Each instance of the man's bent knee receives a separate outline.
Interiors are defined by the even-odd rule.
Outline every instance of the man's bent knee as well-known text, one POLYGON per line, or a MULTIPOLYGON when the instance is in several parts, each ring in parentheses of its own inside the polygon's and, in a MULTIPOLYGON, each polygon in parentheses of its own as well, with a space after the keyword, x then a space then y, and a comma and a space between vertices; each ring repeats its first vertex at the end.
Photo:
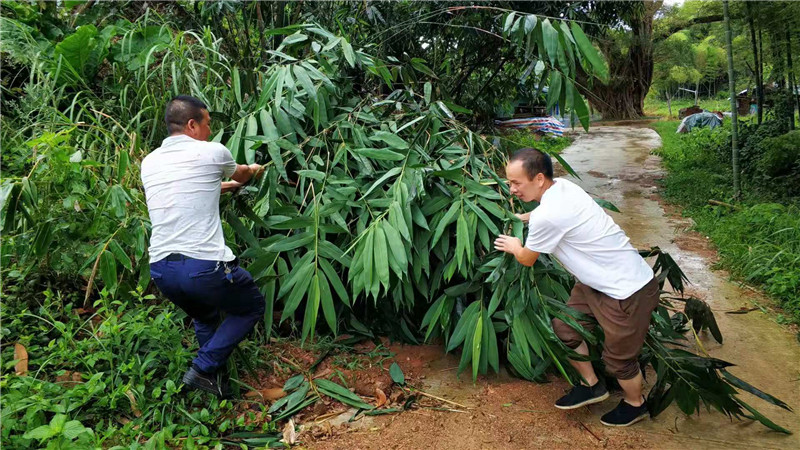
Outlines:
POLYGON ((606 365, 606 371, 611 375, 620 380, 627 380, 635 378, 640 372, 639 364, 637 359, 627 360, 622 361, 620 360, 608 359, 604 357, 603 360, 606 365))
POLYGON ((560 319, 552 319, 552 325, 554 330, 559 339, 568 347, 574 349, 578 347, 583 341, 582 336, 575 330, 560 319))

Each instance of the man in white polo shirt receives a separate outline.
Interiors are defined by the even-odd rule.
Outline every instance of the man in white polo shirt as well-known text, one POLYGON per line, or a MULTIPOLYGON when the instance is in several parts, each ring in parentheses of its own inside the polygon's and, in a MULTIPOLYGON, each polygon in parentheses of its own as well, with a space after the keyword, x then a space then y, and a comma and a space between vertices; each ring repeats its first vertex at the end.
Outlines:
POLYGON ((265 305, 264 299, 249 273, 238 265, 238 261, 225 243, 219 212, 219 194, 237 189, 261 171, 261 165, 237 165, 229 150, 220 143, 206 142, 211 133, 208 107, 198 99, 188 96, 177 96, 167 104, 165 114, 169 137, 141 162, 141 175, 152 227, 149 251, 151 276, 160 291, 193 319, 200 351, 183 378, 184 385, 209 392, 221 397, 228 397, 230 393, 221 371, 234 348, 263 316, 265 305), (219 323, 222 311, 226 317, 219 323), (223 183, 223 178, 234 179, 223 183))
MULTIPOLYGON (((624 397, 617 407, 602 417, 600 422, 609 426, 628 426, 647 417, 648 411, 642 392, 642 376, 638 363, 638 357, 649 327, 650 317, 659 300, 659 287, 652 270, 631 244, 624 232, 585 191, 570 181, 562 178, 553 179, 552 163, 549 155, 528 147, 514 154, 506 168, 511 193, 526 202, 536 200, 541 204, 531 212, 517 216, 528 223, 528 234, 524 247, 518 238, 502 235, 495 241, 495 249, 513 254, 520 263, 532 267, 541 252, 551 254, 577 279, 567 305, 595 318, 604 332, 605 338, 602 356, 607 371, 616 377, 624 392, 624 397)), ((609 395, 605 385, 598 379, 590 361, 569 361, 580 374, 584 381, 555 403, 559 409, 572 409, 605 400, 609 395)), ((556 333, 566 345, 582 355, 589 355, 587 344, 575 330, 560 320, 554 318, 553 326, 556 333)), ((593 326, 584 322, 585 327, 593 326)))

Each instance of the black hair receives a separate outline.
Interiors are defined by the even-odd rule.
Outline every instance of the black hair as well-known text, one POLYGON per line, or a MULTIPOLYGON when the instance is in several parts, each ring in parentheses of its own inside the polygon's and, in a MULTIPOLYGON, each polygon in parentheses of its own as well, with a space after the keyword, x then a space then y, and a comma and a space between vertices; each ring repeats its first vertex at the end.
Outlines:
POLYGON ((538 173, 543 173, 545 177, 551 180, 553 179, 553 168, 552 161, 549 155, 539 150, 532 148, 522 148, 515 152, 512 156, 509 162, 521 161, 528 177, 531 181, 538 173))
POLYGON ((189 120, 193 119, 198 122, 202 121, 203 117, 202 110, 208 110, 208 107, 200 100, 194 97, 186 95, 178 95, 169 101, 165 109, 165 120, 168 132, 171 135, 181 132, 185 127, 189 120))

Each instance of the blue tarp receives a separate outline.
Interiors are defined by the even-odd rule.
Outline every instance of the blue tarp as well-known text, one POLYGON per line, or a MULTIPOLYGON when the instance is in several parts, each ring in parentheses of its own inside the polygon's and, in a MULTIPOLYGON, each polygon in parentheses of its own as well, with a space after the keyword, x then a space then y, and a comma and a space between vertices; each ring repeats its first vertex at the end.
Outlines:
POLYGON ((712 129, 722 125, 722 118, 718 115, 714 113, 704 111, 704 112, 693 114, 683 119, 677 130, 677 133, 688 133, 694 128, 699 128, 708 127, 712 129))

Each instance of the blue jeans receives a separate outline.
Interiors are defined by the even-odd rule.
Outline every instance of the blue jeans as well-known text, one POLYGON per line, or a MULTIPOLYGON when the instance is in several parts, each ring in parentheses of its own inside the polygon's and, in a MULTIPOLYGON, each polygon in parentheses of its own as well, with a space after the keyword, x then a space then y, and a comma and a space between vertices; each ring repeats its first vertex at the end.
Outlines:
POLYGON ((255 284, 250 273, 239 267, 237 261, 223 262, 193 259, 180 255, 174 254, 150 265, 151 276, 156 285, 165 296, 193 319, 196 335, 200 348, 193 364, 203 372, 214 373, 224 365, 235 347, 254 327, 258 320, 262 318, 265 310, 265 300, 255 284), (225 313, 225 319, 220 323, 220 311, 225 313), (226 273, 229 268, 230 274, 226 273))

